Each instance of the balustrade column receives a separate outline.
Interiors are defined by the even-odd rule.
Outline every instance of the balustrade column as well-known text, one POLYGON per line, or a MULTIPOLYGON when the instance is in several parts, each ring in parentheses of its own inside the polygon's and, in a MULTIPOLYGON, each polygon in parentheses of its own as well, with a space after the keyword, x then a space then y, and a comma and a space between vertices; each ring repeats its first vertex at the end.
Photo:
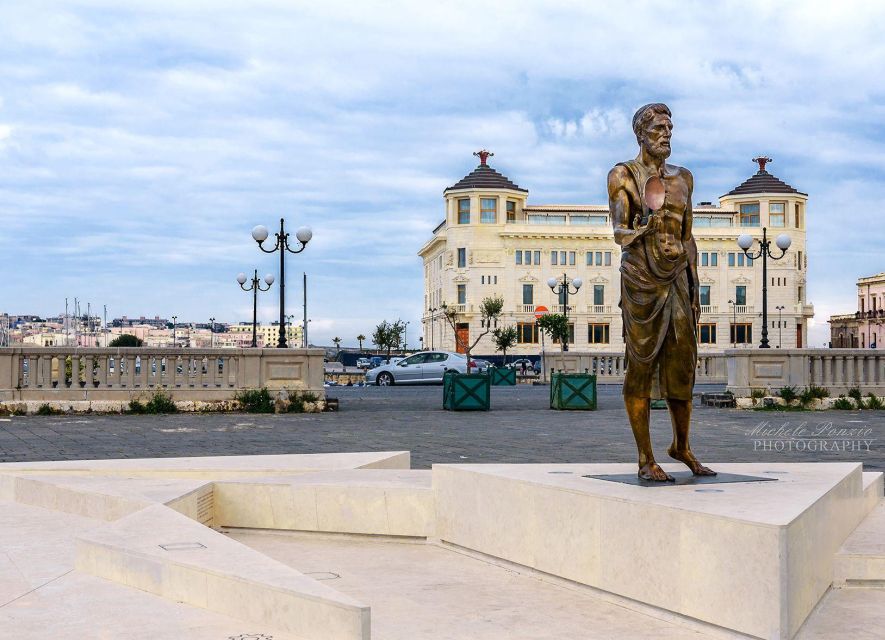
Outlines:
POLYGON ((99 388, 105 388, 108 386, 108 379, 109 359, 107 355, 100 355, 98 359, 98 372, 99 388))
POLYGON ((46 387, 51 387, 51 357, 40 355, 37 359, 35 383, 37 387, 41 388, 46 387))
POLYGON ((152 356, 147 356, 141 355, 141 365, 140 386, 143 388, 147 388, 151 386, 151 378, 153 371, 154 362, 152 356))
POLYGON ((80 371, 79 367, 80 357, 78 354, 74 353, 71 357, 71 388, 79 388, 80 384, 80 371))
POLYGON ((813 355, 811 357, 811 372, 812 384, 819 386, 824 386, 823 379, 823 359, 821 356, 813 355))
POLYGON ((136 370, 136 356, 127 356, 126 361, 127 382, 127 386, 131 389, 135 386, 136 370))
POLYGON ((207 356, 208 387, 215 388, 217 387, 218 364, 218 360, 217 356, 207 356))
POLYGON ((90 354, 85 356, 84 357, 84 383, 87 388, 91 388, 95 385, 93 385, 94 356, 90 354))

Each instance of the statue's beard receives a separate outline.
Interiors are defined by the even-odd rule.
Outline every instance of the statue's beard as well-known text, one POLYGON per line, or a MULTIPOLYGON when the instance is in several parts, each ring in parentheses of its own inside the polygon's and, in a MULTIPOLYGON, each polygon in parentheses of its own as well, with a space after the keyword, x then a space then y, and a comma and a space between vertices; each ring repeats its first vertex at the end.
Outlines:
POLYGON ((650 154, 654 157, 658 158, 662 160, 666 160, 671 154, 671 147, 660 144, 651 144, 647 147, 650 154))
POLYGON ((660 160, 665 160, 670 157, 671 150, 670 147, 659 143, 652 142, 646 138, 645 143, 645 147, 649 155, 660 160))

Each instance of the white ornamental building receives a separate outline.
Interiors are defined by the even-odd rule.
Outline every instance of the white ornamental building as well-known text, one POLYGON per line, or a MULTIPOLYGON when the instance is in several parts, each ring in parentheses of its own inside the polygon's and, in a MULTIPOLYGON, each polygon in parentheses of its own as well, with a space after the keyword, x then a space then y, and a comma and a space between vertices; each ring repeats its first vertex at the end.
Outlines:
MULTIPOLYGON (((453 332, 443 316, 442 305, 459 310, 457 331, 471 343, 483 330, 478 309, 482 299, 495 294, 504 298, 504 312, 497 325, 516 325, 520 344, 510 354, 538 354, 541 340, 535 321, 535 307, 544 306, 552 312, 563 312, 562 302, 546 284, 550 277, 582 278, 581 290, 568 298, 568 315, 573 328, 569 349, 580 351, 622 351, 624 347, 620 312, 619 247, 615 244, 608 205, 529 204, 527 191, 487 165, 488 152, 479 152, 480 164, 469 174, 444 191, 445 217, 419 252, 424 265, 423 347, 456 350, 453 332)), ((767 158, 758 158, 759 170, 744 182, 719 198, 718 203, 700 202, 693 209, 693 234, 697 242, 701 313, 697 331, 701 351, 717 351, 734 346, 754 346, 760 341, 762 302, 762 263, 748 259, 736 244, 738 236, 746 233, 759 240, 765 226, 771 239, 785 232, 793 242, 783 260, 768 260, 768 335, 771 347, 801 347, 807 344, 807 322, 813 315, 813 306, 806 302, 806 195, 766 171, 767 158)), ((496 353, 490 334, 472 352, 478 356, 496 353)))

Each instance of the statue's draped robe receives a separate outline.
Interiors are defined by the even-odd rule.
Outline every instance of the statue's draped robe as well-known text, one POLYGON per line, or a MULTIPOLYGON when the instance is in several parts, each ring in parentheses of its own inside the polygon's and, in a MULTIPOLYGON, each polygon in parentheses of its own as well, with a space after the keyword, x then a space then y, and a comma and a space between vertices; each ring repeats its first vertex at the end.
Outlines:
MULTIPOLYGON (((654 378, 659 377, 661 397, 691 401, 697 358, 697 343, 694 313, 691 304, 692 297, 689 283, 688 246, 682 241, 683 250, 673 257, 665 256, 661 250, 657 234, 653 232, 623 247, 621 265, 621 306, 623 322, 623 335, 626 346, 627 369, 623 391, 625 396, 650 397, 654 378)), ((619 164, 627 168, 636 183, 636 191, 640 196, 640 203, 631 202, 626 222, 632 230, 637 213, 642 215, 642 225, 647 221, 649 210, 643 210, 643 188, 650 174, 644 166, 634 160, 619 164)), ((680 230, 684 223, 683 214, 669 210, 666 204, 656 215, 678 219, 680 230)))

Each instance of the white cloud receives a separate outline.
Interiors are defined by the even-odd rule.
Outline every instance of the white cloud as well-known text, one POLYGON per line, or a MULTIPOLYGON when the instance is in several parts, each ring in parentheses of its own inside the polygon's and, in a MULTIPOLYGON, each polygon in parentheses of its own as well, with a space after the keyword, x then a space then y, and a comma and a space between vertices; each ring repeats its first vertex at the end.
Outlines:
POLYGON ((248 236, 250 227, 285 216, 292 228, 310 223, 316 238, 305 253, 290 258, 289 269, 335 285, 315 292, 316 339, 371 329, 370 324, 399 314, 416 324, 423 293, 417 250, 442 217, 442 190, 473 168, 472 151, 485 146, 494 151, 493 165, 531 192, 532 202, 604 202, 607 168, 635 150, 629 119, 639 104, 662 99, 675 111, 674 160, 693 169, 700 199, 713 199, 750 175, 755 153, 773 155, 772 172, 809 194, 809 296, 821 310, 852 308, 854 278, 880 269, 877 199, 885 183, 882 171, 885 80, 873 71, 885 63, 885 44, 876 31, 885 14, 880 3, 859 3, 850 10, 832 3, 723 2, 715 6, 657 1, 608 4, 562 2, 318 3, 157 0, 137 7, 101 0, 38 5, 10 2, 0 7, 0 221, 11 233, 0 236, 0 249, 25 275, 0 282, 0 297, 16 311, 53 312, 65 296, 112 302, 120 313, 203 314, 208 305, 217 318, 249 311, 230 278, 241 269, 276 270, 274 258, 258 253, 248 236))

